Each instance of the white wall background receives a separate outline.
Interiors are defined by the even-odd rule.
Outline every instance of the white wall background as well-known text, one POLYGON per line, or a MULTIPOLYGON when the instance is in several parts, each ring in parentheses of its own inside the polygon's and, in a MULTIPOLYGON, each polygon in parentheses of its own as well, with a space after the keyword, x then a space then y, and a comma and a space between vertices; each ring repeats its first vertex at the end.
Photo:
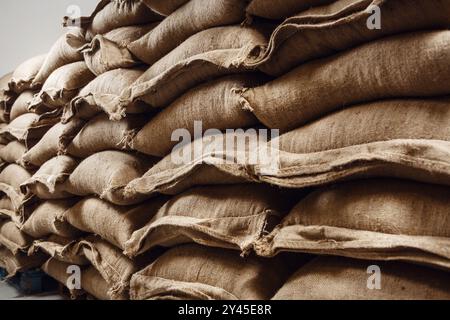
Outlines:
POLYGON ((15 67, 27 59, 40 54, 46 53, 59 36, 63 33, 62 22, 63 17, 70 14, 67 9, 73 5, 78 6, 83 16, 88 16, 94 9, 98 1, 96 0, 0 0, 0 76, 14 70, 15 67))

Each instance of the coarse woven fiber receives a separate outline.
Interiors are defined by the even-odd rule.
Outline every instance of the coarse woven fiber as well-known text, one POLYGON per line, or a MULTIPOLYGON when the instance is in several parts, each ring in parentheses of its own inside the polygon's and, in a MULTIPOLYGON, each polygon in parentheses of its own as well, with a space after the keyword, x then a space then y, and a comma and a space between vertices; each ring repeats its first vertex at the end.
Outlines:
POLYGON ((42 254, 36 254, 29 256, 21 252, 14 254, 6 248, 0 245, 0 267, 5 269, 7 272, 7 278, 11 278, 19 272, 22 272, 31 269, 39 267, 45 262, 48 257, 42 254))
POLYGON ((70 271, 72 265, 68 263, 62 262, 53 258, 49 258, 41 267, 42 271, 43 271, 51 277, 56 280, 61 284, 68 288, 71 298, 71 299, 75 299, 80 296, 84 294, 84 290, 71 287, 69 288, 70 285, 72 285, 71 278, 71 273, 67 272, 70 271))
MULTIPOLYGON (((61 145, 59 152, 81 158, 86 158, 95 153, 108 150, 132 150, 131 146, 132 140, 140 129, 148 122, 148 115, 135 115, 131 114, 124 118, 118 121, 111 121, 106 114, 102 113, 93 118, 83 126, 72 140, 64 146, 61 145)), ((69 124, 78 120, 75 118, 67 123, 69 124)))
POLYGON ((28 113, 29 111, 28 107, 34 96, 35 92, 31 90, 26 90, 21 93, 13 103, 9 112, 9 120, 12 121, 23 114, 28 113))
POLYGON ((238 252, 231 250, 212 248, 196 245, 182 245, 169 250, 144 269, 133 275, 131 282, 131 300, 138 300, 263 300, 270 299, 290 275, 292 266, 299 265, 302 260, 298 258, 290 267, 285 259, 265 259, 253 257, 244 258, 240 257, 238 252))
POLYGON ((33 176, 24 182, 20 186, 22 193, 30 197, 35 196, 42 200, 63 199, 73 197, 73 194, 65 190, 65 183, 71 174, 77 167, 79 163, 79 160, 65 155, 61 155, 53 158, 44 163, 36 172, 33 176))
POLYGON ((158 13, 164 16, 167 16, 174 12, 177 9, 190 0, 143 0, 143 1, 149 8, 158 13))
POLYGON ((47 58, 46 54, 30 58, 22 63, 15 69, 10 78, 9 83, 9 87, 12 92, 19 94, 26 90, 40 87, 32 84, 35 78, 42 67, 47 58))
POLYGON ((128 49, 137 57, 148 64, 151 65, 175 48, 188 38, 193 35, 203 30, 218 26, 237 24, 241 23, 245 18, 245 12, 246 0, 191 0, 167 17, 155 28, 141 38, 128 45, 128 49))
POLYGON ((31 88, 37 88, 41 87, 50 75, 57 69, 67 64, 68 64, 83 60, 83 56, 77 51, 67 44, 67 36, 71 34, 75 35, 84 36, 84 31, 79 28, 68 28, 64 34, 60 36, 50 49, 49 53, 47 54, 43 63, 37 74, 34 78, 31 84, 31 88))
MULTIPOLYGON (((69 121, 73 118, 88 120, 100 113, 104 112, 110 115, 114 112, 107 110, 104 102, 112 100, 118 96, 125 88, 129 86, 145 72, 139 68, 127 69, 118 68, 104 73, 97 77, 82 89, 77 97, 74 98, 69 104, 65 106, 61 122, 65 123, 69 121)), ((149 110, 148 106, 144 103, 138 101, 127 106, 127 113, 143 113, 149 110)), ((112 110, 117 110, 114 106, 112 110)), ((124 113, 122 117, 126 115, 124 113)))
POLYGON ((268 46, 261 47, 261 55, 249 57, 244 65, 250 67, 256 67, 269 74, 278 76, 305 62, 330 55, 386 36, 415 31, 437 29, 448 29, 450 22, 449 14, 450 4, 448 0, 429 1, 425 0, 339 0, 328 5, 312 8, 287 19, 276 29, 272 35, 268 46), (374 20, 374 13, 378 13, 376 7, 380 8, 381 28, 367 28, 374 20))
POLYGON ((261 74, 241 74, 223 77, 203 84, 190 90, 175 100, 172 104, 156 115, 138 132, 131 142, 132 148, 143 153, 155 156, 167 156, 178 141, 172 141, 174 130, 181 129, 193 137, 195 132, 194 121, 201 121, 202 130, 201 134, 210 129, 215 129, 222 130, 234 128, 246 128, 258 124, 258 120, 247 110, 242 109, 239 101, 233 93, 233 90, 247 86, 251 86, 262 83, 261 74))
POLYGON ((120 249, 125 251, 125 245, 135 231, 146 225, 166 201, 166 197, 159 197, 135 206, 118 206, 94 197, 86 197, 79 201, 64 213, 64 220, 68 221, 72 226, 82 231, 89 233, 96 234, 120 249))
POLYGON ((189 89, 206 81, 227 75, 254 71, 254 68, 248 68, 242 67, 243 60, 249 54, 260 55, 259 45, 267 42, 271 27, 263 24, 253 27, 230 26, 207 29, 192 36, 145 71, 146 72, 130 86, 124 89, 120 95, 114 99, 106 97, 98 102, 115 117, 123 116, 126 110, 128 113, 129 105, 141 100, 154 108, 164 108, 189 89))
POLYGON ((26 147, 22 142, 16 140, 12 141, 11 141, 0 149, 0 159, 4 161, 6 163, 15 163, 27 152, 27 148, 26 147))
POLYGON ((96 77, 89 69, 84 61, 79 61, 77 62, 67 64, 53 71, 44 83, 40 92, 35 95, 28 107, 30 111, 40 114, 57 110, 59 111, 77 95, 80 89, 86 85, 96 77))
POLYGON ((129 256, 135 256, 159 246, 172 247, 180 244, 194 242, 201 245, 239 250, 245 255, 252 250, 253 243, 272 230, 273 228, 291 208, 296 197, 289 193, 266 185, 249 185, 242 185, 195 187, 172 198, 164 204, 148 222, 145 226, 135 232, 127 243, 125 253, 129 256))
POLYGON ((127 49, 127 45, 136 40, 158 25, 158 22, 147 25, 122 27, 115 29, 103 35, 97 35, 89 42, 83 37, 78 37, 72 36, 67 38, 68 44, 83 54, 85 63, 91 72, 97 76, 108 71, 119 68, 130 68, 142 63, 131 54, 127 49))
POLYGON ((124 189, 131 180, 141 177, 155 163, 155 159, 138 155, 117 151, 104 151, 95 154, 83 160, 70 175, 64 185, 64 189, 71 194, 81 196, 96 195, 105 200, 118 205, 130 205, 142 202, 145 198, 137 194, 125 194, 124 189))
POLYGON ((333 2, 335 0, 252 0, 246 9, 247 15, 260 17, 270 19, 279 20, 287 18, 312 7, 319 6, 333 2))
POLYGON ((39 141, 20 158, 19 163, 26 168, 34 168, 39 167, 52 158, 56 157, 60 152, 60 151, 65 149, 66 147, 84 126, 85 122, 84 120, 74 118, 69 122, 64 124, 60 122, 51 127, 39 141))
POLYGON ((21 252, 26 252, 28 248, 32 245, 33 238, 21 231, 17 226, 12 220, 4 219, 0 219, 0 244, 5 247, 15 255, 21 252))
POLYGON ((385 38, 328 58, 307 63, 262 86, 235 92, 241 95, 242 106, 253 112, 260 121, 269 128, 275 128, 285 132, 296 128, 344 106, 382 99, 406 97, 427 97, 445 95, 450 93, 445 85, 449 80, 450 31, 429 31, 425 32, 411 33, 385 38))
POLYGON ((363 261, 336 257, 319 257, 300 268, 284 285, 272 299, 277 300, 450 300, 450 275, 445 272, 398 262, 363 261), (368 284, 374 284, 368 281, 368 266, 378 266, 382 271, 381 290, 369 290, 368 284))
POLYGON ((77 198, 68 198, 70 199, 52 200, 43 202, 37 205, 25 222, 20 231, 22 231, 36 239, 42 239, 53 234, 63 237, 73 239, 81 236, 82 232, 81 232, 73 227, 68 223, 65 215, 70 208, 77 202, 77 198))
POLYGON ((334 255, 373 260, 399 260, 424 264, 448 270, 450 266, 450 237, 448 200, 450 195, 450 187, 431 185, 392 179, 367 179, 338 184, 319 189, 300 201, 275 229, 272 233, 257 242, 255 249, 259 255, 270 257, 281 251, 290 251, 334 255))

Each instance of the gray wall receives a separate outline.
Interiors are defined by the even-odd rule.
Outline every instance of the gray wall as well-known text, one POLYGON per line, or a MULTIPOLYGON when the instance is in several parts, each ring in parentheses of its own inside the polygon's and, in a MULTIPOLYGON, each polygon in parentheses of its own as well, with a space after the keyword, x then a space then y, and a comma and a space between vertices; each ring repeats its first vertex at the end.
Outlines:
POLYGON ((94 0, 0 0, 0 76, 12 71, 19 64, 27 59, 40 54, 46 53, 57 38, 62 34, 63 30, 61 22, 63 17, 70 14, 67 9, 73 5, 78 6, 83 16, 89 15, 94 9, 98 1, 94 0))

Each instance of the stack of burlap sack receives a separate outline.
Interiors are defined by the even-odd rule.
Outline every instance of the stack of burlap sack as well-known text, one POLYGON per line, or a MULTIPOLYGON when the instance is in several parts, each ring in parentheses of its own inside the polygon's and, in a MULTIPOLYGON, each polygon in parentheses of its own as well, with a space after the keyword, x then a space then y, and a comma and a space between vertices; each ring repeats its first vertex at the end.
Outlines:
POLYGON ((450 299, 450 99, 450 30, 450 0, 401 0, 101 0, 91 17, 64 18, 65 32, 46 55, 30 59, 0 80, 1 90, 0 264, 11 274, 38 266, 70 289, 74 297, 87 293, 99 299, 450 299), (382 272, 381 290, 369 290, 367 269, 375 264, 382 272), (80 287, 73 284, 72 270, 75 265, 81 272, 80 287), (261 138, 263 129, 272 129, 270 143, 261 138), (262 160, 263 151, 269 151, 271 163, 262 160))

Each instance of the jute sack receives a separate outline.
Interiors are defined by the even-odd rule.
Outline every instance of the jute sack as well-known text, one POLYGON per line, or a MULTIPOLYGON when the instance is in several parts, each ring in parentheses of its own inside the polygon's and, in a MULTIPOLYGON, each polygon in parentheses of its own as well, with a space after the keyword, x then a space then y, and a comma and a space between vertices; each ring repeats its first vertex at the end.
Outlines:
POLYGON ((66 147, 78 133, 86 122, 80 119, 73 119, 66 124, 60 123, 56 124, 48 130, 42 138, 29 150, 20 158, 19 163, 26 168, 40 167, 44 163, 52 158, 57 156, 59 151, 65 149, 66 147))
POLYGON ((76 228, 85 232, 96 234, 122 250, 125 250, 125 243, 130 239, 133 232, 141 228, 148 223, 167 199, 164 197, 156 198, 136 206, 118 206, 99 199, 95 197, 88 197, 80 201, 65 212, 63 218, 76 228))
POLYGON ((164 16, 168 16, 169 15, 184 4, 190 0, 143 0, 144 3, 151 9, 155 12, 156 12, 164 16))
POLYGON ((20 185, 27 180, 30 179, 33 173, 27 170, 19 165, 13 163, 8 165, 0 171, 0 183, 3 183, 9 185, 17 190, 21 189, 20 188, 20 185))
POLYGON ((132 300, 158 300, 165 299, 170 300, 174 299, 191 300, 261 300, 270 299, 290 275, 290 268, 280 259, 266 259, 251 257, 245 259, 240 257, 238 252, 230 250, 205 247, 197 245, 183 245, 171 249, 158 258, 155 262, 132 276, 130 295, 132 300))
MULTIPOLYGON (((0 135, 0 144, 5 145, 9 143, 10 141, 7 137, 0 135)), ((7 127, 8 123, 6 123, 0 122, 0 132, 4 130, 7 127)), ((0 115, 1 117, 1 113, 0 115)))
MULTIPOLYGON (((61 152, 80 158, 86 158, 95 153, 107 150, 131 150, 130 144, 133 138, 136 134, 144 125, 148 120, 147 115, 129 115, 124 119, 117 121, 110 121, 108 116, 102 113, 95 117, 86 124, 66 147, 60 149, 61 152)), ((69 124, 76 119, 72 119, 69 124)))
MULTIPOLYGON (((110 287, 106 281, 98 271, 92 266, 90 266, 82 272, 81 283, 82 288, 96 299, 101 300, 112 300, 111 296, 109 295, 110 287)), ((121 297, 120 300, 126 300, 126 297, 121 297)))
POLYGON ((155 156, 164 156, 170 153, 171 149, 178 143, 172 140, 172 136, 176 129, 181 129, 185 130, 193 136, 195 131, 195 121, 201 121, 202 130, 201 135, 207 130, 213 128, 221 130, 233 128, 246 128, 258 123, 258 120, 247 110, 243 110, 233 90, 237 88, 252 86, 262 82, 259 74, 245 74, 224 77, 201 85, 192 89, 177 99, 168 107, 154 117, 140 130, 132 141, 132 148, 143 153, 155 156))
POLYGON ((41 239, 52 234, 67 238, 75 238, 81 235, 81 232, 76 229, 69 224, 65 216, 68 211, 75 204, 77 199, 71 199, 44 201, 35 208, 20 230, 37 239, 41 239))
POLYGON ((124 113, 124 109, 128 110, 128 105, 140 100, 156 108, 167 106, 187 90, 205 81, 225 75, 249 71, 252 69, 243 68, 242 64, 246 56, 250 54, 258 55, 260 51, 259 46, 268 42, 267 34, 271 27, 266 26, 257 26, 250 28, 245 28, 237 26, 229 26, 209 29, 192 36, 148 69, 135 83, 124 90, 120 96, 110 101, 106 100, 104 103, 109 110, 115 110, 114 114, 124 113))
MULTIPOLYGON (((78 165, 78 160, 68 156, 62 155, 53 158, 44 163, 33 176, 21 184, 20 188, 23 194, 30 195, 34 195, 43 200, 62 199, 73 197, 71 193, 65 190, 65 182, 78 165)), ((96 170, 98 168, 92 168, 96 170)))
POLYGON ((136 57, 150 65, 151 65, 175 48, 188 38, 196 33, 209 28, 226 25, 237 24, 241 23, 245 18, 245 12, 246 0, 191 0, 179 8, 166 18, 154 29, 140 39, 130 44, 128 48, 136 57))
POLYGON ((29 106, 29 110, 41 114, 56 109, 60 109, 68 103, 78 94, 80 89, 86 85, 96 77, 89 69, 84 61, 80 61, 65 65, 52 72, 44 84, 40 92, 34 97, 29 106))
POLYGON ((180 244, 194 242, 202 245, 240 250, 244 254, 248 254, 252 248, 253 243, 271 230, 292 207, 291 197, 286 192, 264 185, 250 185, 243 185, 196 187, 172 198, 160 208, 144 227, 134 232, 132 236, 126 244, 125 254, 129 256, 135 256, 159 246, 171 247, 180 244))
POLYGON ((299 154, 306 154, 366 144, 379 141, 385 141, 397 139, 413 139, 434 140, 450 141, 450 129, 446 126, 450 121, 450 99, 446 98, 434 99, 415 99, 385 100, 353 106, 333 113, 280 136, 279 143, 280 149, 287 152, 299 154))
POLYGON ((65 184, 65 190, 71 194, 80 196, 97 195, 102 199, 118 205, 129 205, 138 203, 144 200, 143 196, 131 194, 125 194, 124 190, 126 185, 132 180, 141 177, 154 163, 153 159, 118 151, 104 151, 95 154, 82 161, 69 177, 65 184))
POLYGON ((10 108, 13 102, 14 102, 15 94, 14 94, 10 91, 9 84, 10 81, 12 76, 12 72, 1 77, 0 78, 0 122, 6 123, 9 122, 9 116, 10 108))
POLYGON ((123 299, 129 297, 129 289, 131 276, 135 273, 151 263, 159 252, 153 253, 131 260, 122 254, 122 252, 114 246, 107 242, 96 237, 89 237, 78 243, 78 252, 83 254, 97 270, 101 275, 103 279, 107 282, 109 287, 108 294, 112 299, 123 299))
POLYGON ((257 156, 256 149, 258 142, 258 135, 256 130, 238 130, 227 134, 217 133, 197 139, 187 145, 185 139, 168 155, 150 169, 142 176, 131 181, 125 188, 125 194, 147 198, 159 193, 173 195, 180 193, 194 186, 207 185, 218 185, 237 184, 249 182, 257 182, 257 176, 249 171, 252 158, 257 156))
POLYGON ((46 60, 47 56, 46 54, 44 55, 40 55, 29 59, 19 65, 14 71, 10 79, 9 84, 9 88, 14 92, 18 94, 26 90, 32 89, 34 87, 32 84, 39 71, 43 65, 46 60))
POLYGON ((32 255, 40 251, 44 253, 54 259, 68 264, 82 266, 89 265, 90 263, 86 258, 86 257, 78 252, 78 244, 77 240, 65 238, 52 234, 47 238, 43 240, 35 240, 33 244, 28 251, 28 255, 32 255))
POLYGON ((54 44, 51 48, 44 61, 39 71, 35 77, 32 82, 32 87, 38 87, 42 86, 49 76, 57 69, 67 64, 68 64, 83 60, 83 56, 79 52, 68 45, 66 40, 67 36, 72 34, 76 36, 83 36, 85 32, 78 28, 69 28, 67 32, 60 37, 54 44))
POLYGON ((430 1, 424 0, 339 0, 327 6, 313 8, 285 20, 273 33, 268 47, 261 47, 263 53, 259 56, 251 56, 244 65, 251 67, 257 67, 269 74, 278 76, 307 61, 330 55, 343 50, 390 35, 406 32, 436 29, 447 29, 450 23, 450 17, 447 13, 450 9, 450 4, 445 0, 430 1), (381 29, 377 24, 373 14, 377 12, 374 6, 380 7, 381 29))
POLYGON ((25 145, 19 141, 11 141, 0 149, 0 159, 4 161, 6 163, 16 163, 27 151, 27 149, 25 145))
POLYGON ((274 300, 446 300, 450 299, 450 275, 444 272, 407 264, 394 262, 373 262, 333 257, 319 257, 300 268, 273 297, 274 300), (371 291, 368 287, 368 283, 372 284, 368 279, 368 267, 372 265, 377 265, 381 270, 381 289, 371 291))
POLYGON ((0 182, 0 195, 2 204, 0 207, 0 218, 6 219, 10 219, 19 227, 24 223, 25 213, 23 209, 23 204, 25 201, 25 196, 17 189, 6 183, 0 182))
POLYGON ((51 258, 42 265, 41 269, 47 274, 51 277, 56 280, 63 285, 68 289, 72 299, 76 299, 76 297, 83 295, 84 291, 73 286, 73 282, 71 278, 72 274, 70 271, 73 265, 59 261, 53 258, 51 258), (70 286, 72 288, 67 288, 70 286))
POLYGON ((14 276, 18 272, 22 272, 31 269, 39 267, 46 261, 47 257, 42 254, 37 254, 29 256, 21 252, 14 254, 6 248, 0 245, 0 267, 5 269, 8 274, 8 278, 14 276))
POLYGON ((68 17, 64 17, 63 24, 65 26, 81 25, 83 29, 87 30, 86 37, 89 40, 98 34, 104 34, 114 29, 127 26, 139 25, 161 20, 162 17, 150 9, 140 0, 101 0, 90 17, 80 17, 75 19, 71 19, 68 17))
POLYGON ((5 127, 0 130, 0 136, 8 140, 17 140, 25 143, 28 149, 31 145, 31 144, 42 137, 51 127, 59 121, 57 117, 48 117, 45 115, 40 116, 36 114, 32 113, 27 113, 20 116, 12 121, 5 127))
POLYGON ((400 180, 382 179, 378 180, 362 180, 340 184, 324 188, 314 192, 301 201, 272 233, 257 243, 255 247, 257 254, 264 256, 272 256, 281 251, 294 251, 345 256, 355 258, 381 260, 399 260, 410 261, 448 269, 450 268, 450 237, 448 200, 450 195, 450 188, 436 185, 429 185, 400 180))
MULTIPOLYGON (((117 69, 106 72, 97 77, 81 90, 78 96, 76 97, 65 107, 62 122, 66 122, 75 117, 82 119, 88 120, 100 113, 105 112, 111 116, 111 112, 105 108, 104 100, 109 101, 118 96, 124 89, 130 85, 144 73, 140 68, 134 69, 117 69)), ((144 113, 150 108, 141 102, 137 102, 128 105, 127 109, 127 113, 144 113)), ((113 111, 117 108, 113 107, 113 111)))
POLYGON ((0 219, 0 244, 10 250, 13 254, 17 254, 19 252, 25 252, 32 244, 33 238, 21 231, 12 220, 0 219))
POLYGON ((142 63, 134 57, 126 48, 128 44, 138 39, 158 25, 158 23, 154 23, 148 25, 124 27, 113 30, 103 35, 96 35, 90 42, 86 42, 85 37, 69 37, 67 41, 74 48, 83 54, 87 67, 97 76, 108 71, 119 68, 130 68, 142 63))
POLYGON ((34 91, 30 90, 26 90, 21 93, 17 98, 11 107, 9 118, 11 122, 12 121, 22 115, 29 112, 29 111, 28 107, 34 96, 34 91))
POLYGON ((285 131, 298 127, 325 114, 347 105, 386 98, 403 97, 420 97, 446 95, 450 90, 443 84, 450 80, 447 72, 450 68, 449 59, 450 31, 432 31, 399 35, 383 39, 335 56, 302 65, 283 76, 263 86, 251 89, 244 89, 241 93, 243 107, 253 111, 260 121, 267 126, 285 131))
POLYGON ((294 15, 295 14, 315 6, 319 6, 333 2, 335 0, 280 0, 252 0, 248 6, 246 10, 247 14, 253 16, 261 17, 269 19, 277 19, 281 20, 294 15))

